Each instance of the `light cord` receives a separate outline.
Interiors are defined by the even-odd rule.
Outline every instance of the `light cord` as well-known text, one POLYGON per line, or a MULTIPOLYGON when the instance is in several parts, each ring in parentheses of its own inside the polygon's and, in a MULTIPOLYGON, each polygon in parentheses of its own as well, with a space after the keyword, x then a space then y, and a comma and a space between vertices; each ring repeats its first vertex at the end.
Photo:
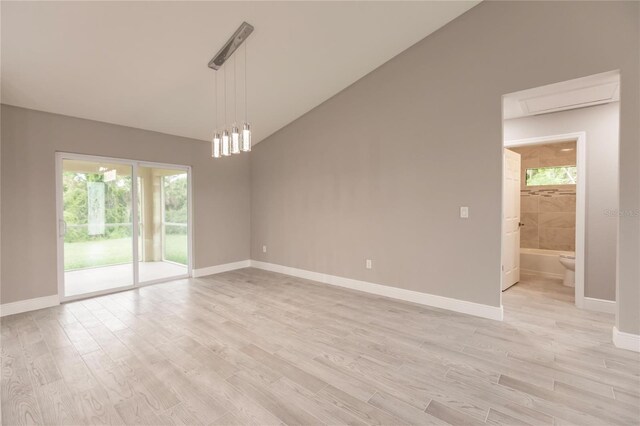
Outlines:
POLYGON ((236 63, 236 59, 235 54, 233 59, 234 71, 234 79, 233 77, 234 85, 234 124, 238 125, 237 124, 237 76, 236 63))
POLYGON ((215 124, 215 133, 217 133, 218 129, 218 112, 217 91, 217 71, 214 71, 214 104, 215 124))

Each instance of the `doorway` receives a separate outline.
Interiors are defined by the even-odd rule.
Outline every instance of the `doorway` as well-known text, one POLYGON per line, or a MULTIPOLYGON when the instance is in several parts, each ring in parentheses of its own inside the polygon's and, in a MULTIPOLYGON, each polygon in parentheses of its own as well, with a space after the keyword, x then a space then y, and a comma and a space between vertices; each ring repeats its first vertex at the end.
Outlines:
MULTIPOLYGON (((616 70, 504 94, 502 99, 503 125, 503 147, 521 153, 523 164, 526 156, 528 165, 522 171, 521 182, 523 213, 520 257, 522 277, 520 285, 500 294, 512 301, 530 291, 544 299, 554 293, 563 295, 563 303, 569 302, 579 308, 611 313, 616 309, 616 280, 618 220, 614 213, 618 205, 620 96, 620 72, 616 70), (547 181, 549 177, 570 179, 568 181, 547 181), (574 153, 574 163, 566 161, 574 153), (522 177, 531 178, 531 182, 524 182, 522 177), (535 226, 528 230, 527 222, 535 226), (567 166, 575 164, 574 171, 567 166), (536 292, 544 287, 545 292, 536 292)), ((502 244, 503 263, 508 249, 502 244)), ((503 178, 503 194, 506 187, 503 178)))
POLYGON ((578 132, 569 134, 552 135, 504 142, 503 203, 503 264, 502 287, 503 292, 520 280, 522 258, 526 260, 525 271, 537 275, 562 277, 563 268, 557 259, 561 256, 573 257, 575 261, 574 302, 577 307, 583 307, 584 300, 586 199, 586 132, 578 132), (554 240, 535 245, 535 249, 524 249, 520 239, 522 230, 531 231, 532 224, 536 227, 535 234, 539 237, 544 234, 551 234, 554 240), (522 167, 521 154, 529 156, 539 148, 551 154, 535 163, 535 167, 522 167), (568 242, 559 241, 560 230, 567 233, 568 242), (552 228, 545 228, 542 218, 551 224, 552 228), (526 212, 522 212, 523 200, 530 200, 525 205, 526 212), (569 209, 562 209, 563 205, 569 205, 569 209), (570 216, 573 211, 573 220, 564 216, 570 216), (535 208, 529 208, 529 204, 535 204, 535 208), (550 242, 559 246, 549 246, 550 242), (525 219, 522 214, 530 215, 525 219), (573 199, 573 205, 567 202, 573 199), (568 223, 565 228, 562 222, 568 223), (558 152, 563 155, 557 157, 558 152))
POLYGON ((190 167, 184 166, 141 162, 129 160, 64 153, 58 153, 56 158, 58 239, 58 284, 61 301, 65 301, 118 291, 178 278, 185 278, 191 276, 191 244, 190 167))

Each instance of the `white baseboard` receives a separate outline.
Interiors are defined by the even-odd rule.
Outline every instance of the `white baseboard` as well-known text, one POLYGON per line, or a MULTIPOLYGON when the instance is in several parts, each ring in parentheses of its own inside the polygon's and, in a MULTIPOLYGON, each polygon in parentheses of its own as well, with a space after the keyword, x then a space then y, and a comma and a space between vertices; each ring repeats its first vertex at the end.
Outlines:
POLYGON ((58 295, 47 296, 13 302, 0 305, 0 317, 46 308, 53 306, 59 305, 60 303, 58 295))
POLYGON ((613 330, 613 342, 616 347, 633 351, 640 352, 640 335, 633 334, 622 332, 620 332, 614 325, 613 330))
MULTIPOLYGON (((252 267, 285 274, 319 282, 401 300, 444 309, 499 321, 503 321, 503 308, 430 294, 336 276, 269 263, 252 260, 244 260, 235 262, 197 269, 192 270, 192 274, 194 278, 202 277, 243 268, 252 267)), ((3 316, 41 309, 60 304, 58 294, 0 305, 0 316, 3 316)))
POLYGON ((285 274, 319 282, 392 298, 463 313, 499 321, 503 321, 503 307, 497 307, 451 298, 424 293, 341 277, 264 262, 251 260, 251 267, 285 274))
POLYGON ((238 269, 250 267, 251 260, 244 260, 240 261, 208 267, 197 269, 192 270, 192 277, 196 278, 219 273, 230 271, 238 269))
POLYGON ((613 314, 617 313, 616 312, 616 302, 608 300, 587 297, 583 297, 583 309, 613 314))

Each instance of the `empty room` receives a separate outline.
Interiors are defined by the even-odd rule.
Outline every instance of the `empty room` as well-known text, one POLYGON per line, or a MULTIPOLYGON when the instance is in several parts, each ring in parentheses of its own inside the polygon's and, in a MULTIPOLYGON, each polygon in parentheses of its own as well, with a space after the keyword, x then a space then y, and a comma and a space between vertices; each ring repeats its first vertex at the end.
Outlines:
POLYGON ((0 1, 0 283, 1 425, 640 425, 640 2, 634 1, 195 1, 0 1))

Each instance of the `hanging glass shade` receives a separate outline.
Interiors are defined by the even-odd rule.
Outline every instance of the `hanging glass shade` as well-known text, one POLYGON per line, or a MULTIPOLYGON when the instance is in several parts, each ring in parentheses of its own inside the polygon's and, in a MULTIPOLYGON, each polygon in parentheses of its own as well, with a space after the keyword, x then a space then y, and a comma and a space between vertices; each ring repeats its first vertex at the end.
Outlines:
POLYGON ((225 156, 229 156, 231 155, 230 148, 230 140, 229 133, 226 129, 223 131, 222 138, 222 155, 225 156))
POLYGON ((241 150, 244 152, 250 152, 252 147, 251 142, 251 133, 250 124, 246 121, 243 126, 242 135, 242 145, 241 150))
POLYGON ((220 134, 216 131, 212 140, 212 157, 216 158, 220 158, 221 154, 221 141, 220 134))

